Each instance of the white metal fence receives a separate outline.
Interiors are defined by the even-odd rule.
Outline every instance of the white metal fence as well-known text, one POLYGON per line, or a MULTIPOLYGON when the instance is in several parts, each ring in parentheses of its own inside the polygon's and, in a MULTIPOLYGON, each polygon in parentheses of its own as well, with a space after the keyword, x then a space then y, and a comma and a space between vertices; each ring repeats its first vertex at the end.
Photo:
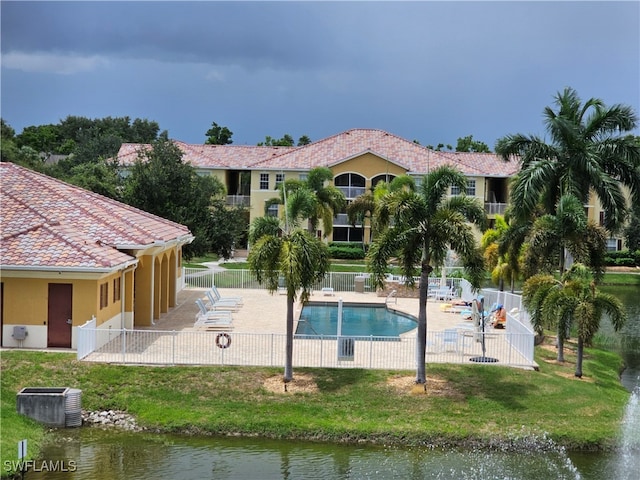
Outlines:
MULTIPOLYGON (((122 363, 157 364, 197 364, 263 366, 283 366, 286 336, 282 334, 228 333, 232 343, 226 348, 219 348, 220 332, 188 330, 175 331, 111 329, 96 328, 94 318, 78 329, 77 359, 122 363)), ((534 366, 534 335, 526 312, 522 308, 520 296, 493 290, 483 290, 485 310, 500 302, 508 311, 507 329, 501 331, 491 330, 484 333, 473 330, 450 329, 440 332, 428 331, 427 336, 427 362, 464 363, 485 356, 496 360, 496 364, 523 367, 534 366)), ((415 334, 401 337, 314 337, 295 336, 293 366, 355 368, 414 369, 416 365, 415 334)), ((218 271, 185 268, 182 277, 187 288, 209 288, 214 285, 222 288, 263 289, 253 274, 247 269, 218 271)), ((336 291, 355 291, 357 282, 367 290, 375 291, 371 277, 364 273, 332 272, 313 289, 332 288, 336 291)), ((464 300, 469 301, 477 295, 465 279, 449 278, 446 282, 455 288, 464 300)), ((429 283, 438 284, 442 279, 433 277, 429 283)))
MULTIPOLYGON (((119 330, 98 329, 87 324, 80 327, 82 339, 79 343, 96 346, 92 352, 87 348, 78 349, 78 357, 88 361, 133 364, 272 366, 284 366, 286 334, 261 334, 197 331, 119 330)), ((416 369, 416 340, 414 335, 403 337, 361 337, 305 336, 295 335, 293 351, 293 365, 299 367, 393 369, 416 369)), ((493 331, 485 334, 485 352, 482 351, 482 335, 472 331, 447 330, 442 332, 427 332, 427 363, 468 363, 484 355, 495 360, 495 364, 508 366, 531 367, 533 363, 513 346, 527 341, 529 335, 493 331)))
MULTIPOLYGON (((183 268, 183 276, 184 288, 203 288, 207 289, 215 285, 219 288, 250 289, 264 289, 265 287, 259 284, 255 276, 250 270, 244 269, 230 269, 222 271, 216 271, 208 269, 183 268)), ((343 291, 354 291, 356 284, 356 279, 364 283, 363 287, 367 291, 375 291, 373 281, 369 274, 362 272, 329 272, 322 281, 313 286, 313 290, 320 290, 323 288, 333 288, 334 292, 343 291)))

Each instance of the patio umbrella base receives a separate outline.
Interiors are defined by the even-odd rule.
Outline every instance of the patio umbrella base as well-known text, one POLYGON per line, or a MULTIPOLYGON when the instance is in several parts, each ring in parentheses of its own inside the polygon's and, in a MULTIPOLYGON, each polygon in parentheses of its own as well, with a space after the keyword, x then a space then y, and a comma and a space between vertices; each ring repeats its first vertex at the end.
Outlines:
POLYGON ((470 358, 470 361, 480 363, 493 363, 498 362, 498 359, 490 357, 482 356, 478 356, 480 357, 474 357, 470 358))

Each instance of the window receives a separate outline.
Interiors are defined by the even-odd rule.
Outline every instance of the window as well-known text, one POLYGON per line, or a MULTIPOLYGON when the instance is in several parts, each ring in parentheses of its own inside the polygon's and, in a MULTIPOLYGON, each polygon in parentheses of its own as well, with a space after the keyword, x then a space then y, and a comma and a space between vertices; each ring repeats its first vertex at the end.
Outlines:
MULTIPOLYGON (((467 180, 466 195, 471 196, 475 196, 476 192, 476 181, 474 180, 467 180)), ((452 185, 451 188, 451 196, 456 196, 461 194, 460 188, 456 185, 452 185)))
POLYGON ((108 284, 107 282, 100 284, 100 309, 102 309, 108 306, 108 284))
POLYGON ((259 189, 262 190, 268 190, 269 188, 269 174, 267 173, 261 173, 260 176, 259 189))
POLYGON ((467 180, 467 184, 466 193, 469 196, 475 196, 476 194, 476 181, 475 179, 471 180, 467 180))
POLYGON ((120 301, 121 297, 121 278, 119 277, 114 279, 113 284, 113 301, 114 303, 120 301))
POLYGON ((609 238, 607 241, 607 245, 606 247, 607 251, 616 251, 620 249, 621 247, 621 240, 614 238, 609 238))
POLYGON ((308 174, 306 173, 303 173, 299 174, 299 180, 304 181, 306 181, 308 178, 308 174))
POLYGON ((278 204, 271 204, 268 208, 267 207, 266 216, 274 217, 278 217, 278 204))
POLYGON ((278 189, 280 186, 284 181, 284 173, 276 173, 275 178, 275 185, 274 189, 278 189))
POLYGON ((346 198, 355 198, 365 193, 365 179, 363 176, 353 173, 346 173, 337 176, 334 180, 334 184, 338 189, 342 191, 346 198))
POLYGON ((371 187, 374 188, 377 184, 381 182, 385 182, 390 183, 395 177, 395 175, 389 174, 383 174, 372 178, 371 183, 371 187))
POLYGON ((335 242, 362 242, 363 238, 363 229, 358 227, 339 227, 333 226, 332 240, 335 242))
POLYGON ((599 212, 599 225, 602 226, 604 225, 605 221, 605 213, 606 212, 603 211, 599 212))

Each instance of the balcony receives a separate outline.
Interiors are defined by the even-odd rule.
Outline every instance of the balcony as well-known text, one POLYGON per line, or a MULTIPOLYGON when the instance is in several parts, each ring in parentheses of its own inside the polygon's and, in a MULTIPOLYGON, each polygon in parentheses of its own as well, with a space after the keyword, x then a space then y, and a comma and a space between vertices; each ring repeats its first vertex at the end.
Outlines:
MULTIPOLYGON (((353 226, 349 223, 348 219, 348 215, 345 213, 341 213, 334 216, 333 225, 336 226, 353 226)), ((362 227, 361 223, 356 223, 355 227, 362 227)))
POLYGON ((497 215, 495 214, 503 215, 508 205, 507 203, 485 203, 485 210, 488 215, 497 215))
POLYGON ((226 205, 231 206, 250 206, 250 196, 238 195, 228 195, 226 199, 226 205))
POLYGON ((365 187, 358 187, 340 186, 335 187, 337 188, 344 194, 346 198, 355 198, 365 193, 366 189, 365 187))

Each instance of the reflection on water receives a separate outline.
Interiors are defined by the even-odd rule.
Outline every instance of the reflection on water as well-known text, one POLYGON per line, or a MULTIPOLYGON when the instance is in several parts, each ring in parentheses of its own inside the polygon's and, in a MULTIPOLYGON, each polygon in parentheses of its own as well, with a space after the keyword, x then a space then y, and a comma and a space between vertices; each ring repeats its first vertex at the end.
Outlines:
POLYGON ((366 447, 234 438, 197 438, 162 435, 133 434, 101 430, 97 428, 84 428, 75 430, 62 430, 56 444, 44 451, 47 459, 73 461, 77 464, 77 472, 28 472, 26 479, 88 479, 97 480, 167 478, 194 479, 311 479, 334 480, 350 478, 355 479, 532 479, 552 478, 557 479, 598 478, 582 476, 562 449, 547 448, 539 452, 510 453, 447 449, 366 447))

